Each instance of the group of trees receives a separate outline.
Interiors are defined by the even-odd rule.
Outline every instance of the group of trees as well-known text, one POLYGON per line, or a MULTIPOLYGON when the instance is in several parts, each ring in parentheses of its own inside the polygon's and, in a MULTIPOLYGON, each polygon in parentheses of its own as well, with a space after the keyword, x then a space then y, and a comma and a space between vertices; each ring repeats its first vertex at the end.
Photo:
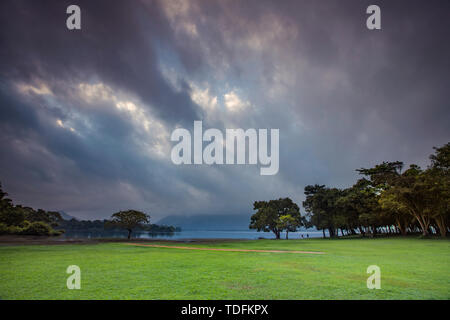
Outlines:
POLYGON ((363 168, 356 170, 365 177, 360 179, 351 187, 345 189, 333 188, 328 188, 323 185, 310 185, 305 187, 306 199, 303 203, 310 224, 323 231, 327 230, 330 237, 336 236, 340 230, 342 235, 359 233, 363 235, 369 234, 373 236, 379 233, 397 233, 403 235, 420 232, 425 236, 432 234, 439 234, 445 238, 449 230, 450 224, 450 142, 443 146, 435 149, 435 153, 430 156, 431 164, 424 170, 413 164, 403 172, 403 162, 384 162, 372 168, 363 168))
POLYGON ((127 210, 125 211, 120 211, 112 215, 110 220, 105 220, 104 227, 108 229, 125 229, 128 233, 127 238, 131 239, 132 232, 135 230, 147 231, 151 233, 155 233, 160 232, 164 233, 173 232, 178 232, 182 230, 178 227, 168 226, 162 225, 150 224, 150 216, 147 214, 140 211, 134 210, 127 210))
POLYGON ((179 231, 182 229, 171 226, 162 226, 154 224, 150 224, 150 216, 142 212, 134 210, 120 211, 112 215, 110 220, 96 220, 92 221, 86 220, 79 221, 75 219, 68 220, 64 220, 59 212, 51 211, 47 211, 40 209, 36 210, 30 207, 26 207, 19 205, 14 205, 11 199, 7 198, 7 193, 3 191, 0 183, 0 235, 10 234, 19 235, 31 235, 54 236, 63 234, 65 230, 74 231, 88 231, 109 229, 111 230, 124 229, 128 231, 128 239, 130 239, 133 230, 138 230, 147 231, 151 233, 164 232, 166 233, 179 231))
MULTIPOLYGON (((113 223, 109 220, 106 219, 102 220, 83 220, 72 219, 68 220, 64 220, 60 221, 57 228, 65 230, 68 234, 72 233, 86 232, 98 234, 102 234, 106 232, 123 230, 124 229, 121 225, 113 223)), ((135 231, 143 231, 148 232, 152 234, 157 233, 170 233, 182 231, 177 227, 164 225, 160 225, 148 223, 144 223, 135 226, 132 230, 135 231)))
MULTIPOLYGON (((450 143, 435 149, 435 153, 430 156, 431 164, 424 170, 413 164, 403 172, 403 162, 384 162, 372 168, 356 169, 363 177, 352 186, 344 189, 329 188, 324 185, 309 185, 305 187, 306 200, 302 202, 307 215, 301 216, 299 207, 289 197, 276 200, 253 202, 256 213, 251 216, 250 229, 274 233, 278 240, 282 232, 286 231, 286 236, 300 227, 315 227, 323 232, 324 238, 326 229, 330 237, 341 235, 357 234, 374 236, 379 233, 398 233, 403 235, 420 232, 425 236, 432 234, 440 234, 443 238, 448 234, 450 225, 450 143)), ((3 190, 0 183, 0 234, 47 235, 59 235, 65 231, 53 228, 64 226, 75 229, 84 227, 121 228, 127 230, 130 239, 133 230, 138 229, 156 232, 179 231, 175 227, 150 225, 150 216, 142 212, 134 210, 120 211, 112 215, 111 220, 81 221, 74 220, 64 221, 59 213, 15 205, 3 190)))
POLYGON ((3 191, 1 184, 0 185, 0 234, 38 235, 46 235, 50 236, 55 235, 59 235, 63 233, 63 231, 54 229, 62 219, 60 214, 57 212, 47 211, 40 209, 36 210, 32 208, 19 205, 14 205, 11 199, 7 198, 7 193, 3 191))
POLYGON ((302 202, 307 215, 302 216, 298 206, 289 198, 267 201, 255 201, 254 206, 255 213, 251 217, 250 228, 260 231, 273 232, 278 240, 281 232, 286 231, 286 239, 289 232, 295 231, 300 227, 314 227, 322 231, 324 238, 326 230, 331 238, 340 235, 367 235, 374 236, 381 233, 405 235, 409 233, 422 233, 423 237, 432 234, 440 234, 443 238, 448 234, 450 225, 450 142, 443 146, 435 149, 435 153, 430 156, 431 164, 424 170, 413 164, 403 172, 404 162, 384 162, 372 168, 362 168, 357 170, 363 177, 352 186, 344 189, 327 187, 323 185, 309 185, 305 187, 306 200, 302 202))

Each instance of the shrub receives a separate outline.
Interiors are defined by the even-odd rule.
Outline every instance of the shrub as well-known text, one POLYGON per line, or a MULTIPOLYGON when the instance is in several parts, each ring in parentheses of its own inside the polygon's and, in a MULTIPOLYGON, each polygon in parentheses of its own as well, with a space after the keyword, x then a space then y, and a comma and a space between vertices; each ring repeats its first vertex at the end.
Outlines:
POLYGON ((52 235, 53 231, 53 230, 50 226, 43 222, 40 221, 29 223, 22 229, 21 234, 26 235, 52 235))
POLYGON ((9 229, 8 226, 5 224, 0 222, 0 235, 8 234, 9 232, 8 233, 9 229))
POLYGON ((8 208, 10 209, 2 210, 0 212, 0 223, 3 223, 9 226, 13 225, 16 226, 21 224, 24 220, 25 216, 23 211, 19 209, 13 208, 8 208))
POLYGON ((59 230, 52 230, 50 235, 53 236, 57 236, 61 235, 65 233, 65 230, 61 230, 61 229, 59 230))
POLYGON ((22 230, 23 230, 21 227, 17 226, 9 226, 3 223, 0 223, 0 235, 15 234, 21 234, 22 230))

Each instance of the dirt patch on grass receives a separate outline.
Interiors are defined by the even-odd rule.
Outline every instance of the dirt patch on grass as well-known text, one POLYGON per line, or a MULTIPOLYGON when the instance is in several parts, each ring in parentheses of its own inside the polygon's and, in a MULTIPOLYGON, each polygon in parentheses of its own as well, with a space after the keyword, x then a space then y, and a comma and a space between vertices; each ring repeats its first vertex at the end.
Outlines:
POLYGON ((238 252, 250 252, 273 253, 288 253, 311 254, 324 254, 324 252, 308 251, 303 251, 281 250, 267 250, 249 249, 245 249, 223 248, 206 248, 198 247, 176 246, 147 244, 129 243, 129 245, 149 247, 158 248, 166 248, 177 249, 192 250, 215 251, 238 252))
POLYGON ((206 244, 215 243, 251 241, 252 240, 240 239, 181 239, 177 240, 157 239, 133 239, 129 240, 125 238, 67 238, 63 236, 56 236, 52 237, 44 236, 30 236, 8 235, 2 235, 0 238, 0 245, 12 246, 17 245, 59 245, 82 244, 116 243, 129 243, 132 241, 133 243, 140 242, 149 243, 153 242, 169 244, 178 243, 187 243, 206 244))
POLYGON ((55 245, 78 244, 93 244, 98 242, 90 239, 68 239, 56 236, 55 237, 41 236, 22 236, 8 235, 0 236, 0 246, 29 245, 55 245))

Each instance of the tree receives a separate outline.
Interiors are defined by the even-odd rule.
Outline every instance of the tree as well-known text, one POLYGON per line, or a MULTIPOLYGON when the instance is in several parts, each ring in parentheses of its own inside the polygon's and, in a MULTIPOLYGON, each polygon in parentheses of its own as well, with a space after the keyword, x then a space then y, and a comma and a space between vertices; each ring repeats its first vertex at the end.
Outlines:
POLYGON ((427 199, 430 205, 430 210, 432 210, 432 215, 438 227, 442 237, 446 236, 448 227, 450 226, 450 142, 440 148, 434 147, 435 153, 436 154, 430 155, 431 164, 426 173, 426 177, 425 181, 428 186, 428 195, 427 199))
POLYGON ((134 228, 143 226, 143 224, 148 224, 150 221, 150 216, 142 212, 134 210, 129 210, 125 211, 121 211, 114 213, 111 217, 110 224, 126 229, 128 232, 128 239, 130 239, 132 232, 134 228))
POLYGON ((290 198, 281 198, 277 200, 263 201, 254 201, 254 210, 258 211, 251 216, 251 221, 249 227, 251 229, 257 229, 257 231, 272 232, 276 235, 276 239, 280 239, 280 235, 283 230, 290 231, 294 231, 303 224, 304 220, 302 219, 298 205, 293 202, 290 198), (280 219, 284 216, 284 219, 280 219))
POLYGON ((321 206, 321 200, 323 192, 325 192, 325 185, 315 185, 309 185, 305 187, 304 192, 306 196, 306 200, 302 204, 306 211, 307 216, 309 217, 309 221, 310 225, 315 226, 317 230, 323 230, 323 237, 325 237, 325 230, 329 225, 326 213, 321 206))
POLYGON ((7 210, 9 210, 14 207, 13 206, 12 200, 6 197, 9 194, 3 191, 1 183, 0 184, 0 212, 3 212, 7 210))
POLYGON ((286 239, 288 239, 288 234, 291 230, 291 232, 295 232, 302 224, 300 219, 296 218, 289 214, 278 217, 280 218, 279 219, 279 226, 280 230, 286 230, 286 239))
POLYGON ((0 182, 0 222, 7 226, 18 226, 23 223, 25 219, 25 215, 23 211, 16 208, 13 204, 12 200, 6 197, 9 193, 4 192, 0 182))
POLYGON ((430 156, 431 164, 431 168, 433 168, 438 170, 443 174, 449 174, 450 172, 450 142, 447 143, 447 144, 441 147, 433 147, 434 151, 435 149, 435 154, 431 155, 430 156))
POLYGON ((382 197, 383 201, 388 198, 391 207, 403 208, 404 210, 415 218, 421 227, 423 236, 428 236, 430 224, 432 220, 432 212, 427 205, 427 196, 429 199, 429 186, 426 181, 426 173, 421 170, 418 166, 413 164, 402 174, 398 176, 391 182, 391 186, 383 192, 382 197))
POLYGON ((21 205, 14 205, 11 199, 7 198, 6 199, 7 193, 2 190, 1 183, 0 186, 0 225, 1 233, 8 234, 39 235, 59 235, 65 231, 61 230, 54 230, 51 228, 57 226, 61 218, 60 214, 56 212, 50 212, 40 209, 36 211, 32 208, 28 207, 24 207, 21 205))
POLYGON ((406 171, 402 172, 404 162, 383 162, 371 168, 363 168, 355 170, 366 177, 357 181, 352 187, 341 190, 336 188, 328 188, 323 185, 310 185, 305 187, 306 200, 302 203, 309 218, 309 223, 313 225, 319 230, 328 231, 331 237, 337 235, 339 230, 343 236, 345 231, 355 235, 357 227, 362 235, 370 233, 374 236, 378 233, 400 233, 405 236, 408 231, 415 232, 421 231, 424 236, 434 233, 438 233, 444 237, 448 234, 450 222, 450 142, 440 148, 434 147, 435 153, 430 156, 431 164, 426 171, 415 165, 411 165, 406 171))
POLYGON ((443 174, 438 170, 431 168, 422 173, 421 179, 421 183, 424 187, 422 192, 425 205, 424 213, 430 215, 434 222, 433 227, 439 230, 439 232, 442 237, 446 237, 448 227, 450 218, 450 180, 448 175, 443 174))
POLYGON ((9 206, 0 210, 0 223, 2 223, 8 226, 19 226, 23 224, 25 220, 25 215, 23 211, 19 208, 13 206, 9 206))
POLYGON ((410 224, 411 220, 410 216, 405 205, 397 201, 395 196, 389 192, 385 192, 380 195, 379 203, 383 212, 382 214, 391 218, 394 222, 401 234, 401 235, 406 236, 407 232, 408 225, 410 224))
POLYGON ((399 161, 394 162, 384 162, 372 168, 367 169, 365 168, 358 169, 356 170, 358 173, 369 177, 371 182, 372 186, 383 190, 387 188, 393 181, 396 178, 400 175, 404 164, 399 161))
POLYGON ((42 209, 35 210, 32 208, 28 207, 24 207, 17 205, 16 208, 21 208, 23 211, 25 215, 25 220, 27 220, 31 222, 37 222, 39 221, 44 222, 49 225, 53 227, 55 227, 59 225, 59 224, 62 220, 62 218, 59 212, 47 211, 46 211, 42 209))
MULTIPOLYGON (((407 226, 410 221, 407 216, 408 214, 414 217, 420 225, 424 235, 428 235, 428 229, 430 222, 430 215, 426 215, 424 204, 424 189, 419 182, 422 171, 417 165, 410 165, 409 169, 402 173, 403 162, 398 161, 396 162, 385 162, 369 169, 357 169, 358 172, 369 177, 369 183, 375 192, 379 207, 374 206, 374 212, 378 217, 374 216, 372 222, 382 222, 381 224, 388 228, 393 224, 400 230, 401 234, 405 235, 407 231, 407 226)), ((367 213, 359 218, 368 218, 367 213)))
POLYGON ((336 201, 340 198, 342 191, 336 188, 327 188, 323 185, 309 185, 305 187, 306 200, 302 203, 312 224, 319 230, 323 230, 323 235, 325 238, 325 230, 328 230, 330 237, 334 237, 337 233, 336 229, 338 224, 342 224, 342 219, 338 218, 339 208, 336 201))

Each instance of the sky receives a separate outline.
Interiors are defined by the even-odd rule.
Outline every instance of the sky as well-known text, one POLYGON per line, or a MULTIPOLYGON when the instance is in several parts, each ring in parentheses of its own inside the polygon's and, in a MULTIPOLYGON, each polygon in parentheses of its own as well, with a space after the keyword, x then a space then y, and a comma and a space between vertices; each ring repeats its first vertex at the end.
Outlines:
POLYGON ((449 1, 363 1, 314 0, 304 1, 229 1, 166 0, 162 1, 77 1, 2 0, 0 8, 0 181, 15 203, 50 210, 60 210, 82 219, 103 219, 120 210, 135 209, 149 213, 155 220, 171 215, 216 214, 249 214, 255 201, 289 197, 301 205, 305 185, 316 184, 348 188, 359 178, 355 169, 372 166, 383 161, 401 161, 426 166, 433 147, 450 142, 450 36, 449 1), (277 175, 262 176, 257 165, 175 165, 171 160, 171 132, 178 127, 192 130, 194 120, 203 120, 203 128, 279 129, 280 166, 277 175), (66 8, 75 3, 81 8, 81 30, 68 30, 66 8), (381 8, 381 30, 368 30, 366 8, 375 3, 381 8))

